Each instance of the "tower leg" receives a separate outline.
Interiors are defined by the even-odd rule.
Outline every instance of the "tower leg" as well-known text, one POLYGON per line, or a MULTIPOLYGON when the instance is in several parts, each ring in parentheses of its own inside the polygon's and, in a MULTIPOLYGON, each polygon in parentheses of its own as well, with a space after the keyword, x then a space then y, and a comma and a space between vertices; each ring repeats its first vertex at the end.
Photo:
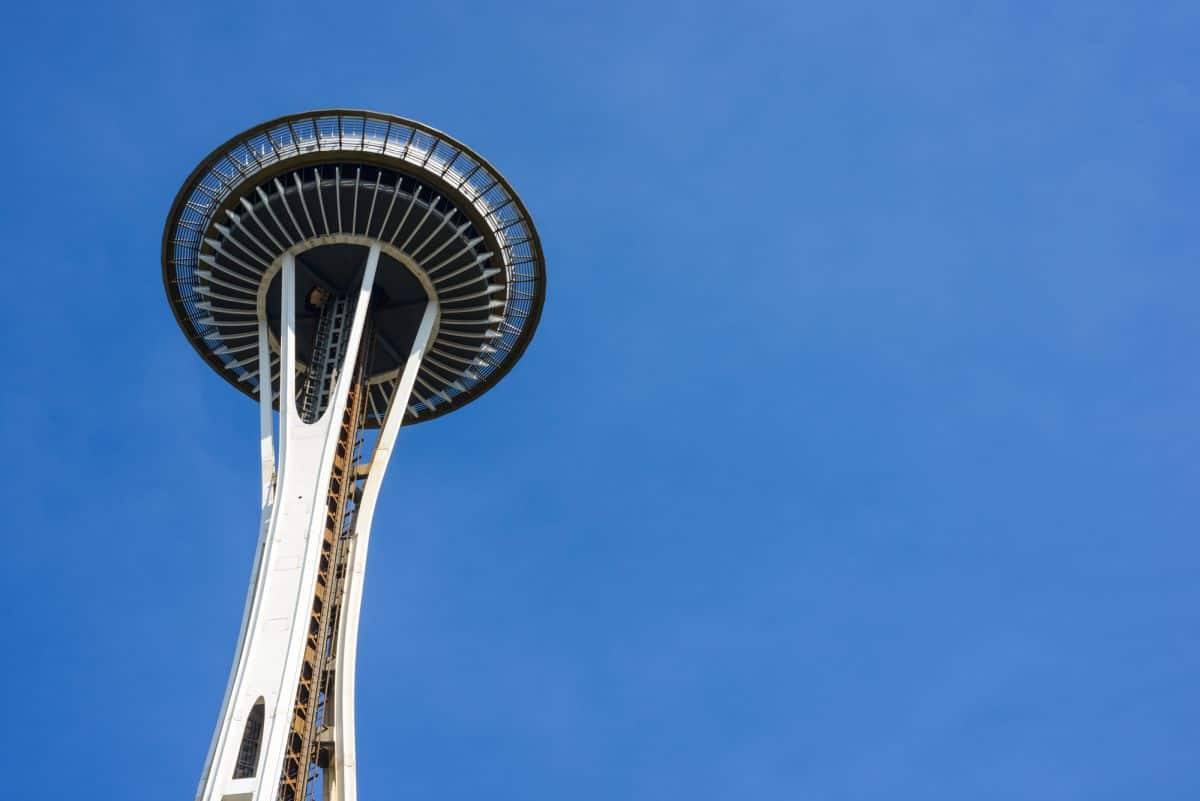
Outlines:
MULTIPOLYGON (((273 491, 266 477, 268 445, 264 444, 264 526, 230 681, 197 797, 197 801, 276 801, 285 752, 288 744, 309 631, 316 582, 321 561, 326 499, 341 428, 380 254, 378 245, 370 248, 337 379, 324 412, 312 423, 303 422, 297 409, 295 259, 290 253, 283 256, 282 265, 279 465, 273 491)), ((271 379, 269 368, 260 376, 261 402, 270 408, 271 379)), ((269 437, 269 419, 265 418, 263 438, 269 437)), ((260 347, 265 334, 265 323, 260 323, 260 347)))
POLYGON ((337 664, 332 695, 334 746, 334 758, 325 780, 330 791, 329 801, 355 801, 357 797, 355 710, 354 705, 357 637, 366 561, 372 520, 379 492, 422 360, 429 345, 439 309, 435 300, 430 300, 427 304, 417 333, 389 407, 389 412, 380 432, 356 514, 354 536, 350 544, 336 645, 337 664))
MULTIPOLYGON (((230 710, 230 698, 247 652, 247 637, 249 633, 249 623, 255 600, 261 592, 262 570, 270 529, 276 473, 275 472, 273 432, 273 389, 269 367, 259 385, 261 470, 262 475, 260 529, 251 576, 244 605, 243 615, 233 662, 222 703, 221 722, 230 710)), ((224 728, 221 724, 215 729, 195 798, 200 801, 206 797, 213 762, 224 728)), ((269 331, 266 320, 261 319, 258 326, 258 348, 261 365, 270 365, 269 331)))

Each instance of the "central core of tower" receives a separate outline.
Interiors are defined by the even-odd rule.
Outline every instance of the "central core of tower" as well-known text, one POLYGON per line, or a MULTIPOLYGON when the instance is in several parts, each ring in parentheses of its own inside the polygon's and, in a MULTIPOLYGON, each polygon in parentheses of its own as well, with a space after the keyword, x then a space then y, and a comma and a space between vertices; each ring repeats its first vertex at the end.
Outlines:
MULTIPOLYGON (((313 361, 328 362, 327 355, 321 352, 321 322, 328 318, 333 325, 325 330, 337 331, 336 324, 346 317, 337 313, 343 305, 352 314, 369 249, 367 244, 336 243, 313 247, 295 254, 297 291, 296 330, 297 364, 302 373, 317 368, 313 361)), ((416 276, 396 257, 385 252, 380 257, 367 315, 367 341, 363 370, 366 382, 377 384, 392 377, 403 365, 417 331, 428 297, 426 290, 416 276)), ((278 349, 281 274, 277 272, 270 280, 264 301, 270 334, 274 347, 278 349)))

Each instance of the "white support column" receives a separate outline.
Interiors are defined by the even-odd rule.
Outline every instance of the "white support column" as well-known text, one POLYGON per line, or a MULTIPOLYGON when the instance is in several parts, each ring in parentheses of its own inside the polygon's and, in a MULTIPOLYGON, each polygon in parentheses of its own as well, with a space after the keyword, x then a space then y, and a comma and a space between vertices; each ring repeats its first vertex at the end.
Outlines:
POLYGON ((267 509, 275 480, 275 454, 274 439, 273 390, 271 377, 269 332, 267 320, 263 317, 258 324, 259 403, 260 421, 260 448, 263 508, 267 509))
POLYGON ((329 801, 356 801, 357 793, 354 695, 355 687, 357 637, 371 525, 380 489, 420 366, 430 344, 439 310, 436 298, 431 298, 427 304, 377 442, 356 514, 355 535, 350 544, 336 651, 337 659, 333 697, 335 752, 331 769, 326 774, 329 801))
MULTIPOLYGON (((246 659, 249 624, 256 599, 260 595, 263 576, 263 564, 268 544, 275 477, 275 452, 273 425, 273 389, 271 383, 269 333, 266 318, 259 320, 258 333, 260 432, 260 449, 262 486, 260 526, 251 576, 243 609, 243 615, 233 662, 222 703, 218 726, 214 732, 196 795, 197 801, 206 798, 214 759, 219 745, 222 741, 231 712, 230 700, 237 678, 242 673, 246 659)), ((235 734, 240 744, 241 733, 235 734)))
POLYGON ((278 472, 270 492, 268 452, 272 450, 269 358, 264 361, 266 321, 260 318, 260 366, 262 447, 265 526, 231 679, 207 766, 197 797, 198 801, 275 801, 302 663, 321 552, 325 500, 342 418, 353 376, 381 248, 375 244, 370 248, 336 385, 320 418, 311 424, 303 422, 296 407, 296 299, 295 258, 290 252, 282 255, 281 297, 280 432, 278 472), (248 714, 260 698, 265 706, 265 718, 256 770, 252 778, 232 778, 248 714))

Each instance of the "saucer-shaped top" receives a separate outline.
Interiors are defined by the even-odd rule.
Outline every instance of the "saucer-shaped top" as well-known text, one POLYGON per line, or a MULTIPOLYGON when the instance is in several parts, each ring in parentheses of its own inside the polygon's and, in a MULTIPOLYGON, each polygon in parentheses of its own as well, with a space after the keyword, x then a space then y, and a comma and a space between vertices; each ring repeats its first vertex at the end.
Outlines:
MULTIPOLYGON (((498 172, 471 150, 440 132, 413 121, 374 112, 330 110, 283 117, 248 130, 220 146, 193 171, 174 201, 163 233, 163 280, 175 318, 199 354, 236 388, 254 397, 264 375, 270 375, 278 399, 279 268, 284 252, 295 253, 298 297, 348 293, 357 285, 369 246, 377 243, 382 250, 369 316, 367 425, 382 424, 427 299, 435 295, 439 311, 432 342, 422 364, 404 422, 424 421, 458 408, 492 387, 520 357, 536 329, 544 298, 545 272, 539 239, 524 204, 498 172), (258 321, 267 319, 272 357, 269 371, 258 364, 258 321)), ((297 319, 297 342, 310 342, 318 313, 302 304, 297 319)), ((302 344, 297 355, 302 371, 310 355, 302 344)))

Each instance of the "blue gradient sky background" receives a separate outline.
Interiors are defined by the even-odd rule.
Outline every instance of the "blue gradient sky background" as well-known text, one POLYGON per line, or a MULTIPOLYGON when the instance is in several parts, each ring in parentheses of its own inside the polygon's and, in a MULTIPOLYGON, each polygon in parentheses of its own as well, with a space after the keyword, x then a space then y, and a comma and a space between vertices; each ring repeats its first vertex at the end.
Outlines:
POLYGON ((231 658, 257 527, 256 411, 197 359, 172 319, 160 284, 159 243, 167 206, 194 163, 235 132, 281 113, 343 104, 409 115, 452 133, 491 159, 522 193, 545 239, 550 294, 539 334, 519 367, 479 404, 403 435, 377 518, 360 644, 362 798, 492 801, 1186 799, 1200 798, 1200 658, 1198 201, 1200 114, 1195 3, 506 4, 398 3, 311 7, 292 3, 10 4, 0 66, 4 110, 0 225, 7 282, 0 317, 0 433, 6 454, 8 645, 4 741, 6 799, 191 799, 231 658))

